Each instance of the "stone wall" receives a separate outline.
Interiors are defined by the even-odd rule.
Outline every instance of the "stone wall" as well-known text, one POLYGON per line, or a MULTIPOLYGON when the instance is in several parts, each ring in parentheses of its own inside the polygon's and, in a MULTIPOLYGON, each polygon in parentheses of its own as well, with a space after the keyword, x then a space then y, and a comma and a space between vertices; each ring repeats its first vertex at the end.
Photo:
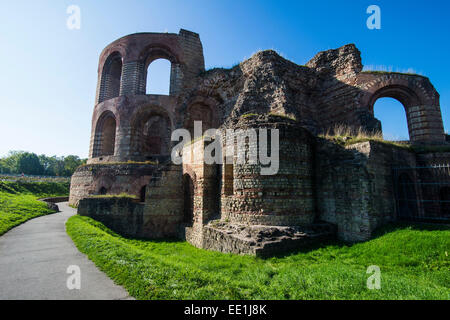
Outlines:
POLYGON ((78 214, 82 216, 88 216, 103 223, 107 227, 124 236, 129 237, 144 237, 143 226, 143 204, 139 203, 132 199, 123 197, 121 198, 112 198, 84 198, 79 201, 78 210, 78 214))
POLYGON ((118 194, 125 193, 139 197, 141 189, 148 184, 153 174, 157 169, 157 165, 147 164, 137 164, 127 163, 121 164, 108 163, 104 164, 91 164, 79 167, 72 176, 71 182, 69 204, 77 206, 80 200, 91 195, 99 195, 104 187, 103 193, 108 194, 118 194))
POLYGON ((143 211, 143 226, 142 233, 145 237, 153 239, 156 238, 180 237, 183 232, 183 190, 181 182, 182 180, 182 170, 181 166, 172 165, 168 165, 161 168, 155 173, 147 187, 147 191, 143 211))
MULTIPOLYGON (((186 229, 186 239, 191 243, 200 247, 202 242, 203 232, 203 226, 211 219, 220 217, 220 182, 219 165, 214 164, 208 165, 204 161, 205 140, 199 139, 185 146, 182 151, 183 157, 183 175, 188 176, 193 183, 192 208, 192 221, 186 221, 188 225, 186 229)), ((184 189, 189 186, 183 185, 184 189)))
POLYGON ((124 236, 151 239, 172 238, 180 237, 183 233, 182 218, 183 202, 181 180, 181 167, 169 165, 156 170, 153 176, 147 187, 146 197, 144 203, 138 201, 127 197, 96 197, 86 198, 79 200, 78 209, 78 214, 90 217, 103 223, 108 227, 124 236))
POLYGON ((201 242, 194 244, 198 247, 209 250, 245 255, 252 255, 260 257, 269 257, 287 253, 311 246, 326 242, 335 238, 336 232, 335 227, 330 224, 317 224, 306 227, 291 226, 291 227, 248 225, 243 225, 214 221, 204 227, 201 242))
POLYGON ((396 166, 409 166, 414 168, 416 164, 415 154, 405 149, 382 143, 372 141, 362 142, 345 147, 323 140, 319 139, 317 144, 316 163, 317 206, 319 219, 338 225, 338 237, 347 241, 362 241, 370 238, 374 229, 384 224, 396 220, 396 214, 394 180, 392 168, 396 166))
POLYGON ((133 95, 146 95, 146 89, 147 67, 153 61, 159 58, 163 58, 169 60, 172 65, 170 89, 170 94, 175 95, 179 93, 185 83, 190 81, 194 77, 204 70, 203 48, 198 34, 182 29, 179 34, 169 33, 138 33, 129 35, 121 38, 108 45, 102 52, 99 59, 98 76, 97 95, 96 104, 100 103, 108 98, 114 97, 106 93, 110 87, 108 85, 109 73, 103 71, 108 68, 111 57, 121 60, 122 67, 120 80, 120 93, 118 90, 116 96, 133 95))
MULTIPOLYGON (((313 189, 313 139, 311 134, 292 120, 278 116, 248 116, 240 118, 231 128, 245 132, 249 129, 255 129, 257 143, 239 143, 239 137, 235 142, 235 154, 232 167, 228 167, 229 171, 223 169, 222 212, 222 218, 237 223, 271 225, 310 225, 315 219, 315 207, 313 189), (248 153, 253 151, 259 158, 260 144, 260 129, 267 129, 267 142, 271 141, 271 130, 279 130, 279 164, 277 172, 268 175, 260 174, 263 167, 260 163, 252 164, 249 158, 245 163, 239 162, 240 154, 248 157, 248 153), (226 191, 228 175, 233 174, 233 181, 232 192, 226 191)), ((271 149, 269 142, 267 149, 271 149)))

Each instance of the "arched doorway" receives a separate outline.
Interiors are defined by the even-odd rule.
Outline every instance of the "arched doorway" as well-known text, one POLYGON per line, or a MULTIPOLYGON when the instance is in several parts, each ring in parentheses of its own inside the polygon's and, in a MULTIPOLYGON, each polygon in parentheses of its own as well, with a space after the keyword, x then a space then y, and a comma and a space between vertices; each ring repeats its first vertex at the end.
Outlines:
POLYGON ((183 218, 183 222, 190 226, 193 224, 194 212, 194 184, 192 179, 189 174, 184 174, 183 177, 183 183, 184 203, 183 218))

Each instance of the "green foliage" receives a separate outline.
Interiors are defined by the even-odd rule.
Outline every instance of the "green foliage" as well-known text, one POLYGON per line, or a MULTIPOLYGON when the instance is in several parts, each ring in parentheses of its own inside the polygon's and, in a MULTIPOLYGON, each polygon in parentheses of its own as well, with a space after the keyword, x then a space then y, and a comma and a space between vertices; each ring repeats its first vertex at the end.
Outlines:
POLYGON ((35 196, 39 198, 50 196, 63 196, 68 195, 69 191, 70 185, 69 181, 65 180, 66 181, 54 182, 45 181, 39 182, 17 181, 13 182, 5 181, 0 181, 0 192, 4 192, 17 195, 22 194, 30 194, 35 196))
POLYGON ((376 238, 368 242, 351 245, 332 243, 316 248, 311 248, 289 255, 266 259, 213 252, 195 248, 186 242, 174 241, 147 241, 127 239, 118 235, 101 224, 87 217, 75 216, 67 220, 66 229, 80 251, 88 255, 91 260, 117 283, 124 286, 131 295, 139 299, 450 299, 449 251, 450 245, 450 230, 446 228, 398 225, 385 228, 379 232, 376 238), (367 277, 366 271, 369 265, 378 265, 381 270, 381 290, 369 290, 366 285, 367 277))
POLYGON ((63 182, 57 183, 53 182, 10 182, 0 181, 0 236, 12 228, 30 219, 54 212, 48 208, 46 204, 36 200, 39 198, 54 196, 64 196, 68 194, 69 190, 69 182, 63 182))
POLYGON ((35 175, 40 175, 44 173, 44 169, 40 162, 38 157, 36 154, 27 152, 23 152, 23 153, 18 154, 17 163, 17 167, 16 171, 28 174, 35 175))
POLYGON ((15 174, 41 175, 52 176, 71 176, 78 166, 86 163, 86 159, 80 159, 78 156, 70 155, 66 157, 58 157, 54 156, 50 157, 43 155, 37 156, 36 154, 22 151, 10 151, 8 155, 0 159, 0 173, 15 174))

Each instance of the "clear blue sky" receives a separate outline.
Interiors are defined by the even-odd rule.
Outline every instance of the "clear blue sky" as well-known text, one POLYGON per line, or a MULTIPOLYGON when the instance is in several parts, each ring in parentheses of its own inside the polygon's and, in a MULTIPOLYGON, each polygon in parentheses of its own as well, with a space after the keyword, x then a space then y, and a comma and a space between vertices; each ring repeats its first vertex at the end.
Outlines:
MULTIPOLYGON (((304 64, 319 51, 337 47, 354 42, 362 52, 363 64, 402 70, 411 68, 429 77, 441 96, 441 106, 446 132, 450 126, 450 69, 448 61, 450 49, 448 16, 450 11, 450 1, 379 1, 375 0, 365 1, 231 1, 148 1, 141 0, 119 1, 72 0, 24 1, 17 0, 0 2, 1 44, 0 59, 2 63, 0 82, 1 97, 0 130, 0 155, 4 155, 10 150, 28 150, 39 154, 56 155, 74 154, 87 158, 97 77, 98 56, 105 46, 119 37, 136 32, 178 32, 181 27, 199 33, 203 44, 207 68, 220 66, 229 67, 262 49, 274 49, 287 58, 299 64, 304 64), (381 7, 382 30, 369 30, 366 26, 366 7, 375 3, 381 7), (67 7, 73 4, 81 8, 81 30, 70 30, 66 27, 67 7)), ((376 115, 380 116, 379 110, 383 110, 381 119, 386 134, 393 137, 407 137, 405 115, 400 104, 387 99, 376 103, 376 115)))

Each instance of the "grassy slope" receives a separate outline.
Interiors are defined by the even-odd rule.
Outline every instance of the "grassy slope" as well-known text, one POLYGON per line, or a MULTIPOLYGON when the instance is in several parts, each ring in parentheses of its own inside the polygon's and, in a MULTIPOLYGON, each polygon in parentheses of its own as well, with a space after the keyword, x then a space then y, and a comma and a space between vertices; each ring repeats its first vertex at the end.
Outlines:
POLYGON ((47 208, 46 204, 36 200, 39 198, 53 196, 63 196, 68 194, 69 187, 68 183, 58 182, 59 183, 49 182, 10 182, 0 181, 0 236, 12 228, 32 218, 48 214, 54 212, 47 208))
POLYGON ((197 249, 185 242, 160 242, 125 239, 112 232, 101 224, 87 217, 74 216, 70 218, 66 225, 67 231, 79 249, 92 260, 117 283, 124 286, 132 296, 141 299, 450 299, 450 274, 449 270, 450 230, 427 226, 424 231, 403 226, 382 230, 376 238, 368 242, 347 246, 338 243, 286 256, 264 260, 252 257, 218 253, 197 249), (382 271, 381 290, 368 290, 366 286, 367 277, 366 270, 369 265, 378 265, 382 271))

